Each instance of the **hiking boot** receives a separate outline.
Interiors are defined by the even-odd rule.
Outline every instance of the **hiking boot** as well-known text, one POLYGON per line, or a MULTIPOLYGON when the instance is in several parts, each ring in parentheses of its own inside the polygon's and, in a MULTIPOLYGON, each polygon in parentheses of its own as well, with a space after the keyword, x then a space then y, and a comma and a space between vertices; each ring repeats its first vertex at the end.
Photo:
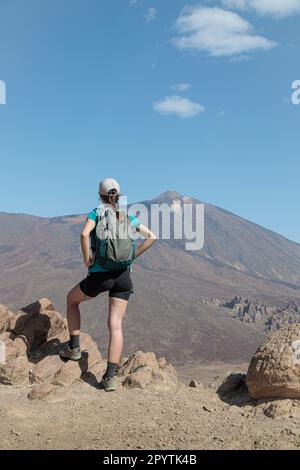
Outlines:
POLYGON ((79 361, 81 358, 82 357, 80 348, 76 348, 72 349, 70 347, 69 342, 68 342, 61 348, 59 352, 59 356, 64 359, 68 359, 74 361, 79 361))
POLYGON ((109 378, 102 378, 102 379, 99 385, 99 388, 104 390, 107 391, 105 392, 116 391, 116 387, 115 378, 113 377, 109 378))

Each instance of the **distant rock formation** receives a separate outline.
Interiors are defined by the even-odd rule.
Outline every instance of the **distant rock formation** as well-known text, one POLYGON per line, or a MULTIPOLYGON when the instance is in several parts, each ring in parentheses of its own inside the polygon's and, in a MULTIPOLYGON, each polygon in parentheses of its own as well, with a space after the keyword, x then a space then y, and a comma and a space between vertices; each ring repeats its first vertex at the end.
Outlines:
POLYGON ((300 308, 296 302, 289 302, 285 308, 281 309, 275 309, 270 317, 266 321, 266 331, 275 331, 289 324, 300 323, 300 308))
POLYGON ((215 308, 219 307, 222 303, 221 300, 215 297, 210 297, 212 298, 201 298, 200 301, 200 305, 202 306, 206 306, 215 308))
POLYGON ((254 399, 287 398, 291 399, 300 398, 300 324, 295 324, 284 328, 270 336, 264 344, 257 350, 250 363, 247 375, 246 381, 250 398, 254 399))
POLYGON ((289 302, 285 308, 279 308, 245 298, 235 296, 231 301, 224 303, 224 306, 232 311, 231 316, 238 319, 243 322, 261 324, 265 332, 274 332, 289 324, 300 323, 300 308, 296 302, 289 302))

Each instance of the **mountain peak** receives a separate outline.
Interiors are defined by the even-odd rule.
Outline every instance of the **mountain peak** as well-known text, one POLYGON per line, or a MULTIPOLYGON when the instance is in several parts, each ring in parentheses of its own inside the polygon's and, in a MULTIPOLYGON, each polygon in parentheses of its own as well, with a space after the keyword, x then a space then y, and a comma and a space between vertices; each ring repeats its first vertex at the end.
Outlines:
POLYGON ((175 200, 179 200, 182 202, 192 202, 196 201, 194 199, 187 196, 184 196, 176 191, 175 189, 169 189, 159 195, 150 201, 152 203, 157 203, 161 204, 163 203, 172 204, 175 200))
POLYGON ((182 197, 180 193, 179 193, 174 189, 168 189, 156 197, 155 199, 159 199, 174 198, 178 198, 182 197))

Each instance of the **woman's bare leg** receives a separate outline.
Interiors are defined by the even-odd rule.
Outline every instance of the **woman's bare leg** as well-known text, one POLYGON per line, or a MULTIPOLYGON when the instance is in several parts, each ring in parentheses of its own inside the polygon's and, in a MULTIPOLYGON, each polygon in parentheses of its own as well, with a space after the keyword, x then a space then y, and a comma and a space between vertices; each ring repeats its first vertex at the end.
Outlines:
POLYGON ((80 314, 79 305, 82 301, 91 299, 93 297, 89 297, 83 293, 78 284, 68 293, 67 300, 67 318, 69 330, 70 335, 75 336, 80 335, 80 314))
POLYGON ((108 362, 117 364, 120 361, 123 349, 123 337, 122 324, 125 313, 129 301, 117 298, 111 297, 109 299, 109 312, 108 325, 110 336, 108 352, 108 362))

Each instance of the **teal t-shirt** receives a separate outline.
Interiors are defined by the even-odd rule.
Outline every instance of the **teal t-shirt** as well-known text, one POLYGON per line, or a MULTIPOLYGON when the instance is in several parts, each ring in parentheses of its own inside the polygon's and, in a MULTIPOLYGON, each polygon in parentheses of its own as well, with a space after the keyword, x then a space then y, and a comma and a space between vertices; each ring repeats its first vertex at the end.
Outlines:
MULTIPOLYGON (((96 261, 92 266, 88 268, 88 272, 105 272, 109 271, 105 269, 96 261)), ((129 215, 130 222, 132 228, 136 229, 142 223, 133 215, 129 215)), ((90 212, 87 216, 86 220, 90 219, 96 222, 97 216, 97 208, 96 208, 90 212)))

